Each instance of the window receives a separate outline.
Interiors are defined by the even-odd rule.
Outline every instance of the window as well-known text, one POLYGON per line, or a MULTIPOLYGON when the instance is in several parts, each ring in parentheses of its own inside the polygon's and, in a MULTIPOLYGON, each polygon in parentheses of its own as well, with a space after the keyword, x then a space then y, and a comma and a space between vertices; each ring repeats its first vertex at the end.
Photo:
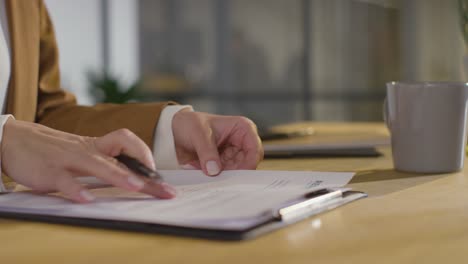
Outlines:
POLYGON ((196 0, 139 0, 140 68, 148 100, 172 99, 194 105, 198 110, 227 114, 239 114, 249 116, 261 126, 303 120, 380 121, 386 82, 396 80, 458 80, 462 79, 460 65, 463 52, 456 1, 330 0, 196 0))

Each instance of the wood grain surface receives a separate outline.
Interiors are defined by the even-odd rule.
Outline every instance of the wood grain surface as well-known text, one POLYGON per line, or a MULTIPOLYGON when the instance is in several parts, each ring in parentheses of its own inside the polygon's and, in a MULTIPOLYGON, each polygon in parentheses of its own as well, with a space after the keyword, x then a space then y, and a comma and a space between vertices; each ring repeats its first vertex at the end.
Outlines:
MULTIPOLYGON (((88 228, 0 219, 0 263, 270 263, 466 263, 468 259, 468 200, 468 175, 466 170, 457 173, 436 175, 424 175, 401 173, 392 170, 391 152, 389 147, 381 147, 383 156, 375 158, 312 158, 264 160, 258 169, 280 170, 353 171, 357 173, 348 187, 367 192, 370 197, 309 219, 250 241, 240 242, 223 242, 88 228)), ((389 136, 383 124, 354 123, 347 124, 302 123, 284 126, 277 129, 295 129, 305 126, 312 126, 317 132, 316 136, 337 137, 353 135, 357 137, 389 136)))

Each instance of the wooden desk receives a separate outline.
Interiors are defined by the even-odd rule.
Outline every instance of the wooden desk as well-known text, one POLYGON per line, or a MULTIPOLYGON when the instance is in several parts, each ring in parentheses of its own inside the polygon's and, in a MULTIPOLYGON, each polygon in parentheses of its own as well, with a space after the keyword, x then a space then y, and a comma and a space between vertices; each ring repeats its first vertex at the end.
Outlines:
MULTIPOLYGON (((468 171, 442 175, 424 175, 404 174, 393 171, 389 148, 383 148, 384 156, 377 158, 353 158, 265 160, 259 169, 358 171, 349 187, 368 192, 370 197, 306 220, 289 227, 248 242, 220 242, 165 236, 36 223, 6 220, 0 220, 0 263, 7 263, 232 263, 440 263, 466 262, 468 243, 468 171)), ((382 125, 319 125, 326 129, 339 132, 343 128, 352 131, 366 130, 385 131, 382 125)))

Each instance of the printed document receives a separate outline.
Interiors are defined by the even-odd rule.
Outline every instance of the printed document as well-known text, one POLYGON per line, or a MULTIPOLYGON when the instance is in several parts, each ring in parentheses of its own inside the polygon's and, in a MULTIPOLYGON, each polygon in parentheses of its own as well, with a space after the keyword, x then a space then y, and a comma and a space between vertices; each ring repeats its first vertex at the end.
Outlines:
POLYGON ((167 200, 154 198, 144 194, 126 191, 118 188, 107 186, 90 190, 97 198, 95 202, 87 204, 77 204, 69 201, 57 195, 38 195, 28 191, 17 192, 0 196, 0 211, 37 214, 43 215, 115 220, 200 228, 231 230, 241 230, 265 221, 265 217, 271 217, 271 211, 295 200, 303 199, 304 195, 319 189, 344 187, 351 179, 354 173, 340 172, 280 171, 243 170, 225 171, 215 177, 210 177, 197 170, 173 170, 171 171, 159 171, 165 180, 176 188, 178 193, 174 199, 167 200))

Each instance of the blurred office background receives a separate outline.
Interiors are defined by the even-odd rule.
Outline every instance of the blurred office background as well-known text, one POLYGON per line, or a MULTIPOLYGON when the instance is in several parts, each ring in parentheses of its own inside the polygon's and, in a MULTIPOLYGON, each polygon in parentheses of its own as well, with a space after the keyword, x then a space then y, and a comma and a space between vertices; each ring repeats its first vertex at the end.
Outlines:
POLYGON ((459 23, 458 0, 198 0, 46 0, 50 12, 56 28, 61 57, 62 80, 63 86, 77 94, 81 104, 91 104, 94 100, 88 91, 87 71, 109 71, 126 85, 138 80, 142 80, 143 101, 170 99, 193 105, 197 110, 226 114, 246 115, 262 126, 302 120, 333 121, 378 121, 382 119, 381 112, 386 82, 396 80, 463 80, 462 63, 465 49, 459 23))

